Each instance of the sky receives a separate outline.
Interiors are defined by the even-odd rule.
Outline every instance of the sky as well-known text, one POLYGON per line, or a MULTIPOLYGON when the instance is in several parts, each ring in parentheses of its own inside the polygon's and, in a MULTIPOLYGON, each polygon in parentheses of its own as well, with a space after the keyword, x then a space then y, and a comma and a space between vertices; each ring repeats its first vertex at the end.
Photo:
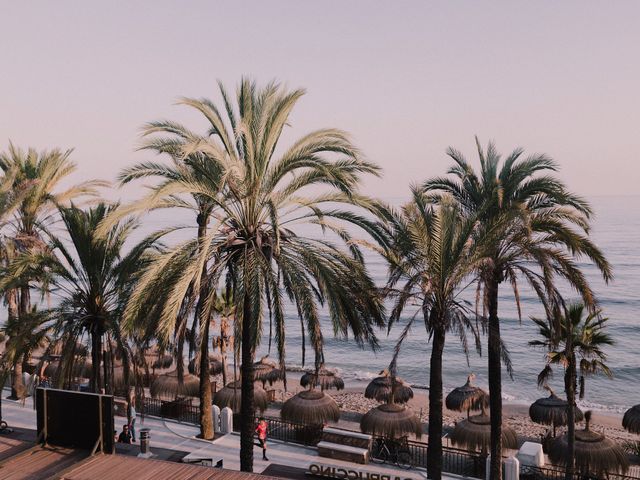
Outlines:
POLYGON ((75 149, 72 157, 79 165, 77 179, 98 178, 113 180, 120 169, 153 156, 137 150, 141 125, 151 120, 168 119, 183 121, 196 130, 205 127, 200 118, 175 103, 179 96, 207 97, 218 101, 217 79, 233 89, 244 74, 263 84, 275 78, 291 88, 304 87, 307 92, 291 115, 291 126, 282 139, 286 143, 316 128, 333 127, 347 130, 367 158, 384 168, 382 179, 367 178, 363 186, 365 193, 383 196, 406 196, 410 184, 444 173, 451 162, 444 153, 448 146, 456 147, 475 163, 474 135, 484 143, 493 139, 504 154, 519 146, 529 153, 547 153, 560 164, 560 175, 574 191, 584 195, 640 194, 640 28, 640 2, 549 1, 333 1, 311 2, 289 1, 55 1, 0 1, 0 150, 4 150, 10 141, 22 147, 75 149))

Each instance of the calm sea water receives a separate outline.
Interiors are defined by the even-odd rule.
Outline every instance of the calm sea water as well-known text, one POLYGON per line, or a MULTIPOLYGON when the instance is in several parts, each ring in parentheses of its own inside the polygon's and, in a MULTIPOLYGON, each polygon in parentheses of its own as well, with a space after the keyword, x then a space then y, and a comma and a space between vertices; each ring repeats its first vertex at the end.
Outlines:
MULTIPOLYGON (((593 266, 586 263, 582 265, 600 300, 604 314, 610 318, 609 332, 617 344, 608 348, 608 364, 615 374, 613 379, 598 376, 588 378, 584 407, 621 411, 640 401, 640 210, 635 207, 640 203, 640 196, 596 197, 590 199, 597 215, 591 236, 604 251, 613 267, 615 278, 609 285, 604 285, 593 266)), ((511 354, 514 370, 513 381, 504 372, 503 393, 505 400, 516 402, 530 402, 545 394, 536 388, 536 377, 544 365, 544 353, 529 347, 527 343, 538 335, 529 317, 543 315, 539 303, 526 287, 521 290, 523 321, 519 322, 513 296, 505 285, 500 292, 499 311, 503 338, 511 354)), ((396 327, 387 335, 386 330, 379 332, 380 347, 378 351, 361 350, 351 341, 333 338, 329 317, 324 313, 321 321, 326 341, 325 354, 328 366, 339 369, 346 381, 365 380, 373 377, 389 363, 401 326, 396 327)), ((463 384, 471 371, 477 375, 476 384, 487 387, 487 358, 470 352, 469 365, 456 337, 450 334, 445 348, 444 379, 445 391, 463 384)), ((399 361, 399 374, 412 384, 428 385, 430 345, 422 323, 416 322, 410 336, 406 339, 399 361)), ((301 332, 295 309, 289 305, 287 312, 286 344, 288 366, 301 366, 301 332)), ((193 218, 173 212, 146 218, 143 227, 135 233, 136 240, 157 229, 178 223, 193 225, 193 218)), ((380 286, 386 281, 386 266, 379 256, 369 254, 368 258, 369 270, 380 286)), ((562 371, 558 370, 551 384, 558 393, 562 392, 562 371)), ((264 338, 258 354, 266 354, 268 339, 264 338)), ((307 347, 307 365, 312 365, 312 354, 307 347)), ((6 318, 6 308, 0 310, 0 318, 6 318)), ((387 199, 394 203, 401 203, 402 199, 387 199)), ((54 295, 48 306, 57 302, 54 295)), ((178 236, 190 235, 186 230, 178 236)), ((473 292, 468 292, 468 298, 473 298, 473 292)))
MULTIPOLYGON (((614 374, 613 380, 601 375, 587 378, 584 407, 622 411, 640 400, 640 211, 636 207, 640 202, 640 196, 621 197, 597 197, 590 199, 597 214, 591 236, 604 251, 613 267, 615 278, 608 286, 603 283, 594 267, 586 263, 582 265, 598 296, 605 316, 609 317, 609 332, 617 344, 608 348, 608 363, 614 374)), ((525 287, 521 292, 523 311, 522 323, 518 320, 514 297, 505 285, 500 292, 499 311, 503 338, 510 352, 514 370, 513 381, 504 371, 503 392, 505 400, 516 402, 530 402, 546 394, 537 389, 536 377, 544 365, 544 352, 528 347, 528 341, 537 337, 537 331, 529 317, 543 314, 536 298, 525 287)), ((329 367, 339 368, 346 380, 367 379, 373 377, 389 363, 400 327, 395 327, 388 336, 385 330, 379 333, 380 349, 376 352, 361 350, 351 342, 333 338, 329 318, 325 315, 322 320, 326 338, 325 355, 329 367)), ((445 349, 444 368, 445 391, 465 383, 468 373, 476 373, 477 384, 487 387, 487 355, 479 356, 473 351, 469 357, 469 366, 456 336, 450 335, 445 349)), ((422 323, 417 321, 409 337, 405 342, 399 361, 399 374, 409 382, 420 385, 428 385, 430 345, 422 323)), ((289 310, 291 321, 286 333, 289 364, 301 364, 301 334, 294 310, 289 310)), ((377 256, 369 255, 369 269, 381 286, 385 282, 386 266, 377 256)), ((562 393, 562 370, 558 370, 551 384, 558 393, 562 393)), ((308 349, 307 362, 313 362, 308 349)), ((473 292, 469 292, 469 298, 473 298, 473 292)))

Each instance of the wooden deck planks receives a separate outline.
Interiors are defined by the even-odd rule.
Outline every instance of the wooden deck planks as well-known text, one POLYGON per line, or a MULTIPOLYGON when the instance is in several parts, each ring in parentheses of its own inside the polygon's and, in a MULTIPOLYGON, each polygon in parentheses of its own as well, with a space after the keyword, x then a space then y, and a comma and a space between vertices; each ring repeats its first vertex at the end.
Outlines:
POLYGON ((99 455, 77 467, 70 470, 61 476, 61 480, 123 480, 127 479, 144 480, 267 480, 274 478, 255 474, 249 474, 221 469, 149 459, 142 459, 117 455, 99 455))
POLYGON ((0 480, 45 480, 81 461, 88 456, 88 452, 65 448, 46 446, 38 446, 17 455, 4 461, 0 466, 0 480))

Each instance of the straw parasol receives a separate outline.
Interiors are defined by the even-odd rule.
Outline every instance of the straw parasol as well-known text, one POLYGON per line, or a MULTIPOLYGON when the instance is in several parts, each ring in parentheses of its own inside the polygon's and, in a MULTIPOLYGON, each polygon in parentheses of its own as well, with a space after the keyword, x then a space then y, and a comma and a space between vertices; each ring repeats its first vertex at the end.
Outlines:
POLYGON ((173 400, 178 397, 197 397, 199 394, 199 378, 190 374, 185 374, 181 384, 178 380, 178 375, 176 370, 156 377, 150 387, 151 396, 155 398, 160 397, 168 398, 173 400))
MULTIPOLYGON (((586 411, 585 416, 585 428, 575 432, 575 466, 584 474, 594 473, 599 474, 606 472, 626 472, 629 466, 629 462, 626 454, 620 446, 600 433, 590 430, 591 411, 586 411)), ((564 464, 568 455, 568 436, 566 434, 557 438, 553 443, 549 453, 550 460, 559 464, 564 464)))
POLYGON ((323 364, 316 370, 311 370, 304 373, 300 379, 300 385, 304 387, 320 387, 321 390, 332 389, 340 390, 344 389, 344 382, 342 378, 338 376, 336 372, 325 368, 323 364))
POLYGON ((269 355, 265 355, 260 361, 254 363, 254 381, 259 381, 263 383, 263 387, 268 382, 271 384, 276 381, 284 378, 282 369, 278 368, 276 362, 269 359, 269 355))
POLYGON ((300 392, 289 399, 283 405, 280 414, 282 419, 293 422, 308 425, 322 425, 329 422, 338 422, 340 415, 340 410, 337 404, 333 398, 322 391, 312 389, 300 392))
MULTIPOLYGON (((241 403, 241 381, 229 382, 225 387, 224 387, 215 393, 213 399, 213 404, 218 406, 220 409, 228 407, 235 413, 240 413, 241 403)), ((266 391, 258 385, 254 385, 254 404, 256 409, 262 412, 267 409, 268 399, 266 391)))
POLYGON ((468 418, 470 410, 482 410, 488 408, 489 402, 489 395, 482 389, 473 385, 474 374, 470 374, 465 385, 453 389, 447 396, 445 400, 446 408, 450 410, 464 412, 466 409, 468 418))
MULTIPOLYGON (((219 356, 213 355, 209 355, 209 361, 210 375, 217 375, 223 372, 223 365, 222 360, 219 356)), ((189 361, 188 368, 189 373, 193 374, 197 374, 199 371, 199 363, 197 366, 195 357, 189 361)))
POLYGON ((159 355, 155 360, 152 365, 152 368, 157 369, 166 369, 170 367, 173 363, 173 356, 168 354, 162 354, 164 355, 159 355))
MULTIPOLYGON (((529 416, 533 422, 544 425, 551 425, 553 428, 553 435, 556 436, 556 427, 567 425, 568 416, 567 412, 568 402, 558 397, 550 387, 546 386, 544 388, 550 392, 550 397, 541 398, 532 403, 529 409, 529 416)), ((576 421, 582 421, 584 416, 581 410, 576 407, 574 416, 576 421)))
MULTIPOLYGON (((491 436, 490 417, 483 413, 482 414, 471 416, 461 421, 457 422, 450 436, 452 443, 457 446, 463 446, 472 450, 486 452, 490 445, 491 436)), ((514 430, 503 424, 502 431, 502 440, 504 448, 517 449, 518 445, 517 436, 514 430)))
POLYGON ((622 422, 622 426, 627 430, 632 433, 640 434, 640 404, 634 406, 625 412, 622 422))
POLYGON ((394 438, 412 434, 419 438, 422 433, 422 426, 420 421, 413 411, 406 406, 393 403, 384 403, 370 410, 361 418, 360 427, 362 432, 394 438))
MULTIPOLYGON (((92 362, 82 360, 78 360, 73 363, 71 373, 73 377, 85 378, 89 378, 91 374, 92 366, 92 362)), ((44 368, 44 374, 48 377, 55 378, 59 374, 63 373, 60 367, 60 360, 55 361, 51 362, 44 368)))
POLYGON ((367 386, 365 390, 364 396, 369 399, 373 399, 380 402, 391 402, 392 387, 394 392, 393 399, 393 403, 406 403, 415 396, 410 386, 398 377, 391 376, 388 370, 380 371, 380 376, 373 379, 367 386))

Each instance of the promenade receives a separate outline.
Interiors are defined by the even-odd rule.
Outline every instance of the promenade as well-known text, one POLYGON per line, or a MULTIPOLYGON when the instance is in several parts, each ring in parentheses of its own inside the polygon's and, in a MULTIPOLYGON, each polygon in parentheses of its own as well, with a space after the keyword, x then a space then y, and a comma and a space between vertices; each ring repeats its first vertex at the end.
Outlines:
MULTIPOLYGON (((145 417, 143 422, 139 415, 135 425, 138 437, 141 428, 150 428, 150 448, 152 452, 154 448, 175 450, 188 453, 184 460, 211 459, 215 462, 222 460, 224 469, 239 470, 239 459, 240 439, 239 434, 233 433, 219 437, 212 441, 207 441, 195 438, 199 431, 198 426, 152 417, 145 417)), ((387 475, 392 479, 396 478, 421 480, 426 477, 426 471, 420 469, 404 470, 393 466, 373 464, 365 465, 355 465, 347 462, 319 457, 315 448, 307 447, 270 439, 268 452, 269 462, 263 461, 261 457, 261 450, 256 447, 254 458, 254 473, 262 473, 271 465, 308 469, 311 464, 331 465, 337 468, 354 468, 363 472, 374 472, 380 476, 387 475)), ((36 429, 36 414, 30 397, 24 403, 5 399, 10 391, 4 390, 2 397, 2 418, 12 427, 36 429)), ((119 432, 126 421, 124 417, 115 417, 115 429, 119 432)), ((462 478, 448 474, 442 478, 462 478)))

